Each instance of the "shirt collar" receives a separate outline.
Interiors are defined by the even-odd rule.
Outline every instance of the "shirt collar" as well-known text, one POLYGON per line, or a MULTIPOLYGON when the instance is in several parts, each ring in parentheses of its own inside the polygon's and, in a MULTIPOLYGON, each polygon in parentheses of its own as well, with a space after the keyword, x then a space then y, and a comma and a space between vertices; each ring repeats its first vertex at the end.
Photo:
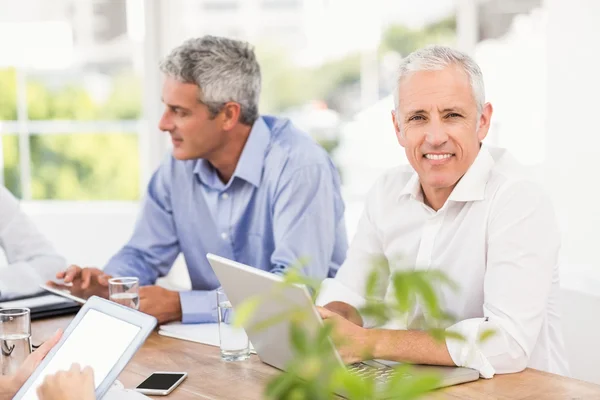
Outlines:
POLYGON ((414 199, 423 200, 423 196, 419 179, 418 175, 415 171, 411 177, 402 190, 399 195, 399 199, 405 196, 409 196, 414 199))
MULTIPOLYGON (((264 162, 264 156, 269 145, 271 137, 269 128, 261 116, 254 123, 246 143, 243 149, 231 180, 235 177, 242 179, 257 187, 261 184, 264 162)), ((219 179, 213 166, 206 159, 198 159, 194 168, 194 173, 197 174, 202 182, 209 186, 215 186, 219 179)))
POLYGON ((463 202, 483 200, 485 197, 485 190, 489 177, 490 172, 494 164, 494 160, 486 147, 482 146, 476 158, 473 163, 462 178, 460 180, 448 198, 448 201, 463 202))
MULTIPOLYGON (((476 158, 465 174, 460 180, 448 198, 449 201, 462 202, 483 200, 486 186, 490 172, 494 164, 494 160, 485 146, 482 146, 476 158)), ((423 196, 420 181, 417 173, 415 171, 400 193, 398 199, 407 196, 423 201, 423 196)))

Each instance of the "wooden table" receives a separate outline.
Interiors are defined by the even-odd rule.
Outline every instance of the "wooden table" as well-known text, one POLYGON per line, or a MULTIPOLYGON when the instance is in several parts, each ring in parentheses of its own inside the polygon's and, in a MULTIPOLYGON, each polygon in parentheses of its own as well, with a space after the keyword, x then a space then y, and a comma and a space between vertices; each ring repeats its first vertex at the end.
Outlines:
MULTIPOLYGON (((130 362, 118 379, 128 388, 134 387, 154 371, 188 371, 188 378, 167 398, 184 400, 191 399, 263 399, 264 384, 279 371, 265 364, 255 356, 244 362, 221 362, 218 348, 206 345, 164 337, 154 332, 130 362)), ((481 380, 447 388, 433 393, 430 397, 434 399, 497 399, 501 400, 516 399, 527 400, 550 399, 600 399, 600 386, 531 369, 517 374, 499 375, 490 380, 481 380)), ((49 337, 59 328, 65 328, 72 318, 68 316, 38 321, 32 323, 33 343, 38 344, 49 337)))

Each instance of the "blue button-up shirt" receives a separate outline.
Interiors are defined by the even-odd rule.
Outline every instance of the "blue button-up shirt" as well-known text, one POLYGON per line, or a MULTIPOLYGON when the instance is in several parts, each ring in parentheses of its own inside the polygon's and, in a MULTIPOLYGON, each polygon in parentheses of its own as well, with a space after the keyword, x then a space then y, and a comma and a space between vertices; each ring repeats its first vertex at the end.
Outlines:
POLYGON ((107 264, 104 272, 116 276, 138 276, 142 285, 153 285, 157 278, 168 273, 179 253, 183 252, 193 290, 180 293, 184 323, 216 322, 216 290, 220 285, 206 258, 206 253, 214 253, 263 270, 279 273, 305 259, 303 270, 306 275, 317 278, 333 276, 345 258, 347 247, 347 239, 343 217, 344 207, 340 192, 340 180, 336 169, 326 152, 307 135, 295 128, 289 120, 263 116, 255 122, 232 177, 227 183, 223 183, 210 163, 203 159, 180 161, 170 156, 153 175, 132 238, 107 264))

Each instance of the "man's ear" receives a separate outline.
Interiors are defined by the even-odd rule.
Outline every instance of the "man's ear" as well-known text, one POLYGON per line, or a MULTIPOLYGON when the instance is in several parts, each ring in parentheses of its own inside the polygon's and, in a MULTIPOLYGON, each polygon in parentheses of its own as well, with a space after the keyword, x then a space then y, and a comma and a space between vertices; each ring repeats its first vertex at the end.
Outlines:
POLYGON ((405 147, 405 139, 404 135, 401 130, 397 119, 396 111, 392 109, 391 113, 393 125, 395 130, 397 139, 399 143, 402 147, 405 147))
POLYGON ((486 103, 483 108, 481 115, 479 116, 478 125, 477 136, 479 141, 482 142, 488 134, 491 122, 491 118, 493 113, 493 108, 491 103, 486 103))
POLYGON ((230 130, 234 128, 237 124, 241 116, 241 108, 240 104, 233 102, 227 102, 223 107, 221 111, 222 118, 222 122, 223 130, 230 130))

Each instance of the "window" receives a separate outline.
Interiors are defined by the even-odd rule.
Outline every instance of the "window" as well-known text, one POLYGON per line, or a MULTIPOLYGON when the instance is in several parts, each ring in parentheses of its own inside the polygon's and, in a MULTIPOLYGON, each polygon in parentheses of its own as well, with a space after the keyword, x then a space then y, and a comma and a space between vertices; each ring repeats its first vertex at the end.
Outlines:
POLYGON ((40 0, 28 0, 19 2, 0 2, 0 15, 8 13, 10 19, 0 19, 0 34, 10 34, 12 44, 0 43, 0 152, 3 184, 14 194, 25 200, 138 200, 140 191, 140 162, 138 142, 142 103, 142 88, 138 68, 141 43, 128 36, 127 0, 89 1, 64 0, 53 7, 40 0))

